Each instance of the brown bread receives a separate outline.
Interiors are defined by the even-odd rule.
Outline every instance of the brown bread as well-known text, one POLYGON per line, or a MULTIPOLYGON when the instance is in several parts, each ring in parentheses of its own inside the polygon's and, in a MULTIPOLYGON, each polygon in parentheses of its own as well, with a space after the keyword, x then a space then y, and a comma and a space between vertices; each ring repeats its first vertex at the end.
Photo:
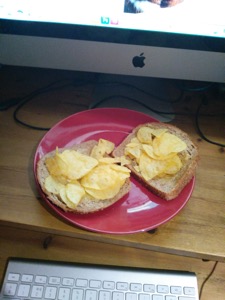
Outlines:
MULTIPOLYGON (((57 195, 48 192, 45 188, 44 184, 45 180, 49 174, 45 162, 46 158, 54 155, 56 151, 52 151, 44 156, 38 161, 37 168, 37 178, 41 188, 51 202, 59 207, 65 211, 71 211, 77 213, 84 214, 91 213, 102 210, 110 206, 119 200, 129 192, 130 188, 130 181, 128 178, 116 196, 110 199, 102 200, 96 200, 89 196, 88 195, 84 196, 80 203, 77 205, 76 209, 72 209, 67 206, 57 195)), ((73 149, 83 154, 90 155, 92 148, 98 143, 92 139, 91 141, 84 142, 78 145, 74 145, 71 149, 73 149)), ((61 152, 66 149, 59 149, 60 153, 61 152)))
POLYGON ((187 133, 172 125, 165 123, 154 122, 152 123, 143 124, 133 129, 133 130, 114 150, 112 154, 115 157, 124 155, 125 147, 135 136, 140 127, 145 126, 157 129, 158 128, 167 128, 169 133, 171 133, 175 135, 185 142, 188 148, 180 153, 179 152, 179 156, 183 163, 183 165, 179 172, 174 175, 167 176, 161 177, 157 177, 147 181, 142 177, 140 173, 135 170, 136 163, 132 161, 132 163, 126 166, 131 170, 133 176, 137 179, 151 191, 155 194, 164 199, 169 200, 176 198, 182 190, 190 181, 193 177, 195 173, 199 157, 197 148, 190 138, 187 133))

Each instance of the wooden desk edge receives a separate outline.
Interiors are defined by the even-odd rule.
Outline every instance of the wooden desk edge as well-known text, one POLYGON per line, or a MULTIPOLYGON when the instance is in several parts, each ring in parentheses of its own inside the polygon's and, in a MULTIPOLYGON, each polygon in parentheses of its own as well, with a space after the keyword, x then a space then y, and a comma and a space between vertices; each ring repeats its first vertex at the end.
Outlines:
POLYGON ((118 245, 124 247, 128 247, 145 250, 146 250, 179 256, 194 258, 211 261, 216 261, 225 263, 225 258, 221 255, 217 254, 213 255, 210 255, 206 253, 195 253, 182 249, 169 249, 164 247, 160 247, 152 245, 142 244, 143 243, 129 241, 125 239, 117 239, 116 235, 100 234, 92 232, 86 231, 85 230, 81 232, 69 231, 66 232, 62 230, 54 229, 46 229, 35 226, 30 226, 29 229, 26 225, 10 222, 4 221, 0 221, 0 226, 11 227, 11 228, 22 229, 39 233, 45 233, 51 236, 52 235, 62 236, 79 239, 110 244, 118 245))

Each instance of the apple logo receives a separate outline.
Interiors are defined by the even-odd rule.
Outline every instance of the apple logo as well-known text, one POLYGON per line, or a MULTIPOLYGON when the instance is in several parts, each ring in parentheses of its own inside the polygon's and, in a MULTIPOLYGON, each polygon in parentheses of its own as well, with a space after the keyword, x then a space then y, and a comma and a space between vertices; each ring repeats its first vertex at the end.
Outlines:
POLYGON ((133 66, 136 67, 143 68, 145 65, 144 61, 145 59, 144 53, 142 53, 138 56, 134 56, 132 60, 133 66))

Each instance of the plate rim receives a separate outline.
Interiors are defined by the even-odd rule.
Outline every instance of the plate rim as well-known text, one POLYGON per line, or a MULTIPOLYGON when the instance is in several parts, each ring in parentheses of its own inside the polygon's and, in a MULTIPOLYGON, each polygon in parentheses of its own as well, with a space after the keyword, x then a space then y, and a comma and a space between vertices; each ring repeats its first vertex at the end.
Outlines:
MULTIPOLYGON (((41 138, 35 151, 34 159, 33 164, 33 170, 35 178, 36 185, 39 193, 44 200, 48 207, 50 207, 58 217, 63 220, 68 222, 72 225, 89 231, 97 233, 112 234, 121 235, 128 234, 132 234, 142 232, 146 232, 155 229, 171 220, 173 218, 182 210, 189 200, 192 194, 194 188, 195 182, 195 175, 191 180, 184 188, 185 189, 188 185, 189 189, 188 194, 185 200, 182 201, 182 205, 180 205, 178 209, 172 214, 162 221, 158 221, 158 224, 153 225, 146 227, 146 226, 140 229, 132 230, 119 230, 99 229, 89 226, 85 225, 73 220, 71 220, 68 214, 72 214, 80 216, 79 214, 65 212, 55 205, 47 198, 45 194, 42 190, 38 181, 36 171, 37 164, 39 159, 41 158, 38 150, 48 135, 63 123, 71 119, 82 116, 84 114, 95 112, 111 111, 119 111, 125 113, 132 112, 130 113, 138 114, 141 118, 141 116, 149 118, 149 122, 160 122, 152 117, 141 112, 129 109, 123 108, 95 108, 93 109, 86 110, 79 112, 75 113, 66 117, 58 122, 41 138)), ((100 212, 92 213, 95 214, 104 213, 105 209, 100 212)), ((122 202, 124 197, 117 202, 122 202)), ((149 193, 155 195, 148 190, 149 193)), ((175 199, 168 201, 173 201, 177 199, 175 199)), ((127 131, 126 134, 130 134, 127 131)), ((135 125, 133 128, 137 126, 135 125)), ((160 199, 166 201, 166 200, 160 199)), ((87 217, 87 215, 84 216, 87 217)))

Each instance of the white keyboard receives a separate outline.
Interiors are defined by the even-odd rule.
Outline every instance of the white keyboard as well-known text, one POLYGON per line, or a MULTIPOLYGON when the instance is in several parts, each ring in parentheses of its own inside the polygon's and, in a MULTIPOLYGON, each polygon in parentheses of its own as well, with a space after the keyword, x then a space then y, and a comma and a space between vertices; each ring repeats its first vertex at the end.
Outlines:
POLYGON ((59 262, 35 260, 28 260, 12 258, 8 262, 1 289, 0 299, 11 299, 15 300, 24 299, 48 299, 71 300, 199 300, 198 293, 197 279, 195 273, 184 272, 119 267, 105 266, 59 262))

